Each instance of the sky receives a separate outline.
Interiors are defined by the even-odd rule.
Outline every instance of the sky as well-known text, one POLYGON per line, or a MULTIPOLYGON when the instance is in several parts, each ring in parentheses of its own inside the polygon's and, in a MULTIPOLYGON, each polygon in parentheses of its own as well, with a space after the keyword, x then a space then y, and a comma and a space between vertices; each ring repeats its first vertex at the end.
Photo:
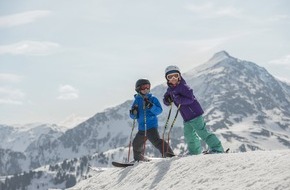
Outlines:
POLYGON ((179 66, 182 72, 188 71, 210 59, 214 53, 224 50, 231 55, 240 59, 251 61, 265 68, 272 74, 282 80, 290 81, 290 9, 290 2, 286 0, 259 0, 255 1, 245 0, 220 1, 188 0, 150 0, 146 1, 126 0, 25 0, 0 0, 0 124, 22 124, 39 122, 44 123, 53 123, 67 125, 73 121, 81 121, 94 115, 110 107, 120 104, 129 99, 133 99, 135 83, 139 78, 149 78, 153 87, 165 82, 164 73, 166 66, 173 64, 179 66))
POLYGON ((145 163, 141 163, 125 168, 96 168, 92 173, 92 177, 82 181, 70 190, 92 190, 96 189, 109 190, 145 189, 159 190, 161 189, 174 190, 188 190, 197 189, 201 190, 205 189, 224 190, 255 190, 259 189, 270 190, 274 189, 279 190, 289 189, 290 185, 290 174, 289 169, 290 165, 289 161, 290 151, 289 150, 265 151, 260 151, 240 153, 207 155, 200 155, 177 158, 160 159, 145 163))

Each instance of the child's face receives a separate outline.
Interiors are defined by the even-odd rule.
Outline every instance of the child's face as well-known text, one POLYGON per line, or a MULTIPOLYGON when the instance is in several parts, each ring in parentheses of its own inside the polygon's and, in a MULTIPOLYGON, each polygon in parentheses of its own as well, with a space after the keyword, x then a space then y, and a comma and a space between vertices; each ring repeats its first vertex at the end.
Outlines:
POLYGON ((169 80, 169 84, 170 82, 173 86, 174 85, 178 84, 180 76, 179 73, 173 73, 168 75, 165 77, 169 80))
POLYGON ((143 84, 142 86, 141 84, 140 90, 141 94, 145 94, 144 95, 149 93, 150 91, 150 84, 143 84))

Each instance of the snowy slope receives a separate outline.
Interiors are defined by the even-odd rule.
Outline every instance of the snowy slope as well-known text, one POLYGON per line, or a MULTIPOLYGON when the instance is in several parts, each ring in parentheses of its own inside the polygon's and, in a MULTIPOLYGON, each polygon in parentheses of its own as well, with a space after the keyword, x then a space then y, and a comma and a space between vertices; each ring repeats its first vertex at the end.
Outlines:
POLYGON ((242 153, 235 153, 211 155, 201 155, 178 158, 154 160, 147 163, 140 163, 132 167, 124 168, 111 168, 94 173, 93 177, 81 182, 70 190, 91 190, 100 189, 104 190, 153 189, 157 190, 162 189, 171 190, 210 189, 219 189, 223 190, 227 189, 231 190, 236 189, 244 190, 245 189, 281 190, 290 189, 290 164, 289 160, 290 154, 290 150, 279 150, 275 151, 258 151, 242 153))

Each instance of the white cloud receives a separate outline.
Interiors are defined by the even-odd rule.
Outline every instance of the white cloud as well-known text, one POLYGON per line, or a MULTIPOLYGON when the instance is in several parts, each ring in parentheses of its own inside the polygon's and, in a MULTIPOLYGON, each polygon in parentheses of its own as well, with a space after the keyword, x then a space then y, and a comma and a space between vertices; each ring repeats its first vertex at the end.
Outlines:
POLYGON ((24 93, 20 90, 16 89, 4 88, 0 87, 0 104, 6 104, 19 105, 23 104, 24 96, 25 98, 25 93, 24 93))
POLYGON ((226 17, 237 17, 237 18, 241 17, 241 11, 238 9, 234 7, 228 6, 224 6, 220 7, 216 6, 212 3, 209 2, 204 4, 199 5, 191 4, 186 6, 185 9, 189 10, 199 16, 206 18, 226 17))
POLYGON ((17 83, 21 81, 22 77, 14 74, 4 73, 0 73, 0 82, 6 82, 4 83, 8 82, 17 83))
POLYGON ((59 87, 59 91, 60 95, 56 98, 58 99, 65 100, 70 100, 77 99, 79 96, 79 91, 77 89, 70 85, 62 85, 59 87))
POLYGON ((279 59, 269 61, 269 63, 279 65, 290 66, 290 55, 287 55, 279 59))
POLYGON ((53 53, 56 49, 60 47, 60 45, 56 43, 52 42, 42 41, 22 41, 20 42, 8 45, 0 46, 0 54, 4 54, 23 55, 47 55, 53 53))
POLYGON ((36 20, 47 16, 51 14, 51 11, 43 10, 34 10, 36 11, 31 11, 15 14, 0 17, 0 27, 9 27, 26 24, 29 23, 36 21, 36 20))

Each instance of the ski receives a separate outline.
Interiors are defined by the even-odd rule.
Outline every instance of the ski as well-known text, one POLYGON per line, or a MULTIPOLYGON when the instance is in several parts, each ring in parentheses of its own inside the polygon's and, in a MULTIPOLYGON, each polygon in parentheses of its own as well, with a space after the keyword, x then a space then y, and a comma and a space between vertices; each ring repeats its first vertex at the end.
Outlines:
POLYGON ((229 153, 230 148, 227 148, 225 152, 223 153, 229 153))
POLYGON ((121 167, 125 168, 123 167, 134 166, 136 162, 138 164, 140 163, 149 162, 153 160, 156 160, 163 159, 165 158, 161 158, 149 157, 151 158, 146 158, 146 160, 134 162, 135 161, 131 162, 120 162, 112 161, 112 165, 116 167, 121 167))
POLYGON ((116 167, 120 167, 124 168, 129 166, 133 166, 135 164, 133 163, 127 163, 117 162, 113 161, 112 164, 112 165, 116 167))
MULTIPOLYGON (((204 154, 220 154, 221 152, 212 152, 208 150, 201 152, 204 154)), ((224 153, 229 153, 230 148, 227 148, 226 151, 222 152, 224 153)))

